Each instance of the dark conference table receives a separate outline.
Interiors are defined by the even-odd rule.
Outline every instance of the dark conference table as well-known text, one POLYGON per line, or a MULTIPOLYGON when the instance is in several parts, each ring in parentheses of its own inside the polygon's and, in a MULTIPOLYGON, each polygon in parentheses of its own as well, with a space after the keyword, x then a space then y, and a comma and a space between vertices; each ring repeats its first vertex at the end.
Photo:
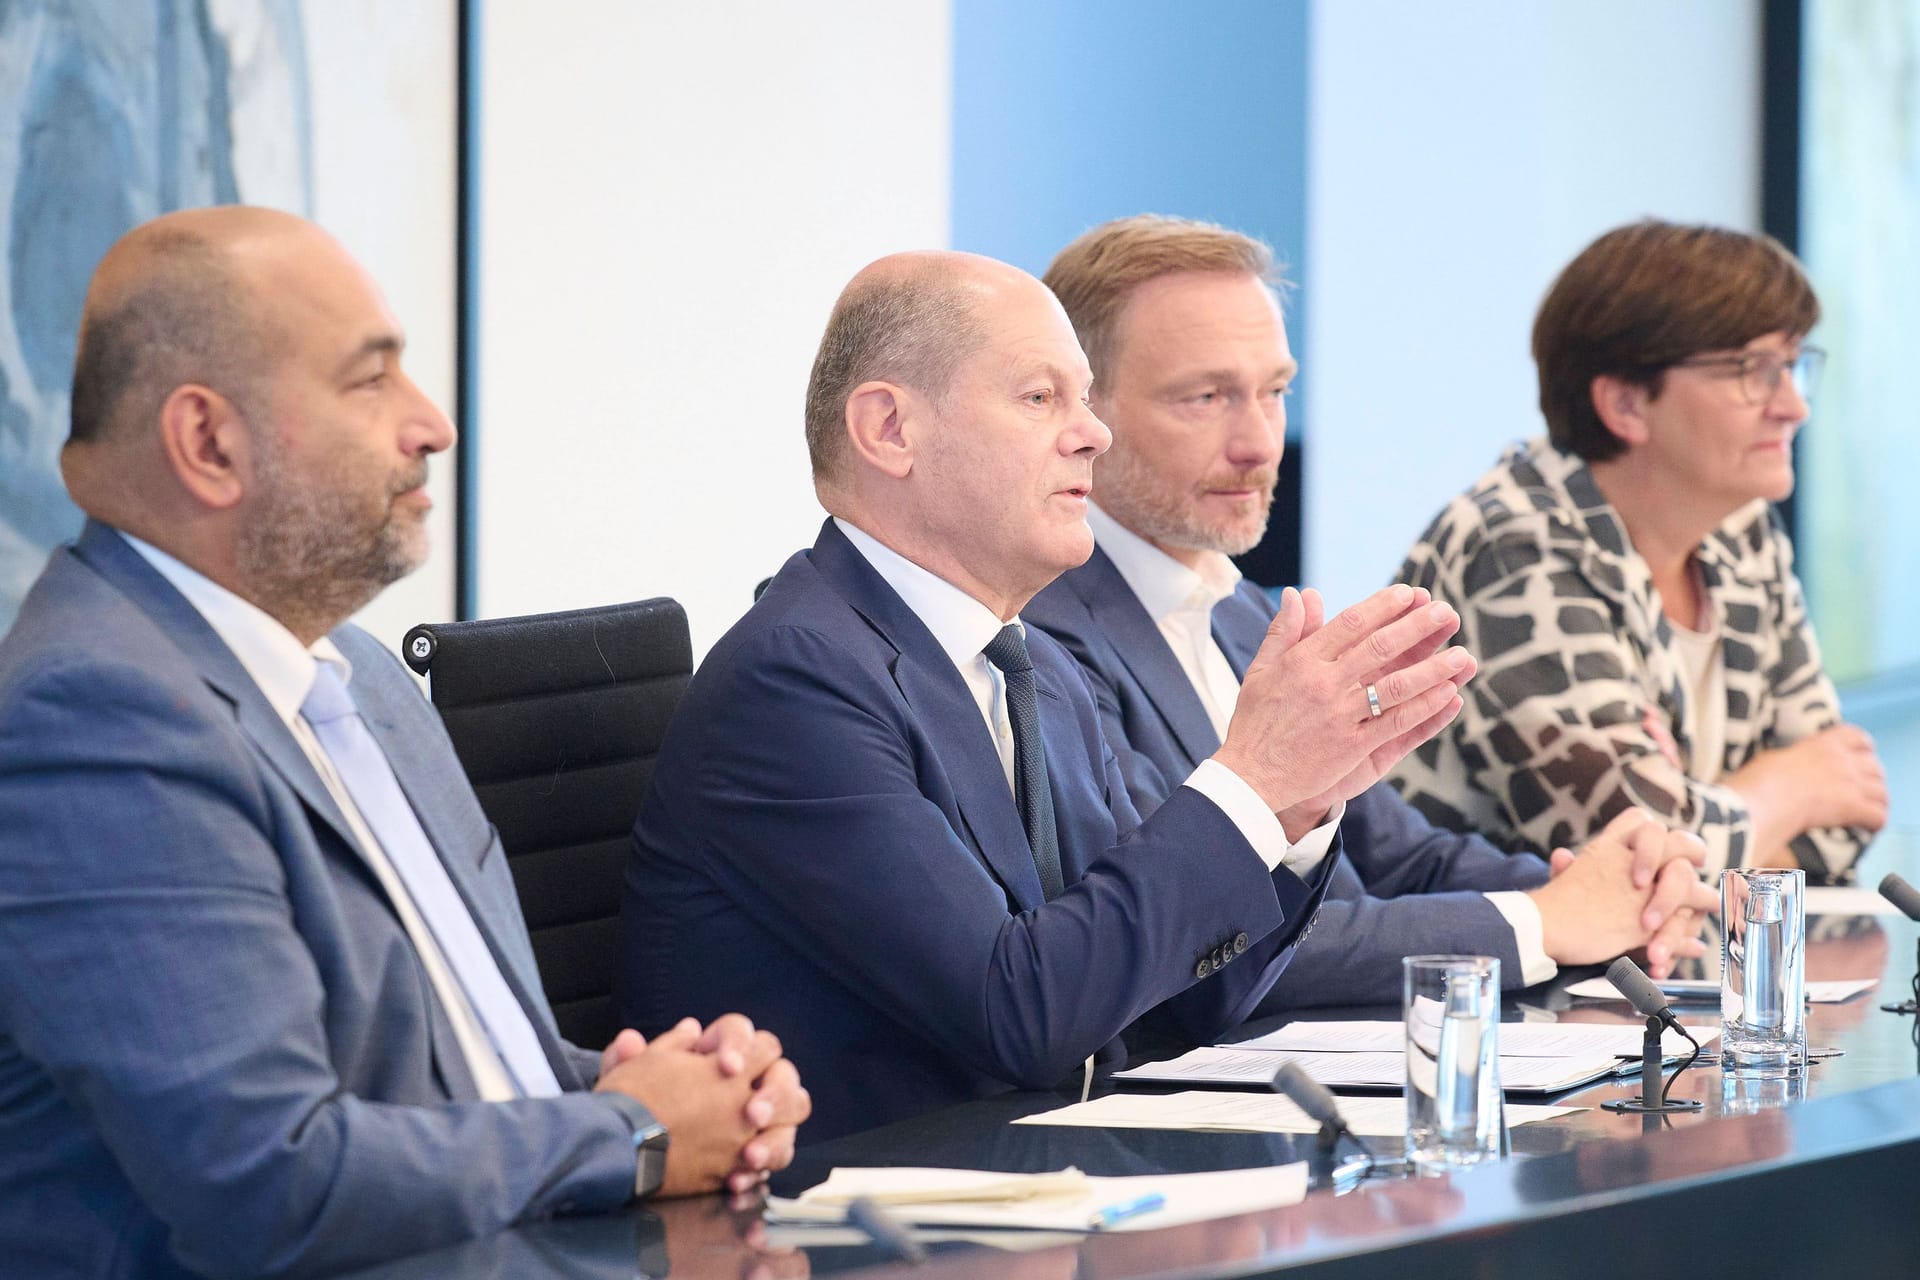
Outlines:
MULTIPOLYGON (((1919 927, 1899 917, 1810 920, 1809 979, 1882 977, 1877 987, 1844 1003, 1810 1006, 1809 1044, 1843 1049, 1790 1086, 1776 1082, 1753 1096, 1728 1096, 1718 1066, 1703 1065, 1680 1077, 1673 1094, 1702 1100, 1703 1112, 1660 1118, 1604 1112, 1599 1102, 1638 1095, 1637 1081, 1611 1081, 1552 1100, 1585 1111, 1512 1129, 1513 1160, 1447 1177, 1369 1181, 1347 1194, 1312 1193, 1299 1205, 1155 1231, 1090 1235, 1076 1242, 1015 1253, 973 1245, 936 1245, 926 1266, 896 1265, 873 1243, 812 1243, 761 1222, 757 1205, 713 1198, 656 1204, 616 1218, 551 1222, 383 1267, 363 1276, 797 1276, 838 1274, 1110 1278, 1174 1276, 1568 1276, 1786 1274, 1920 1275, 1920 1048, 1913 1019, 1878 1008, 1911 997, 1919 927)), ((840 1165, 928 1165, 1034 1172, 1075 1165, 1091 1174, 1183 1172, 1263 1166, 1306 1158, 1309 1137, 1009 1125, 1013 1118, 1064 1105, 1062 1094, 1010 1093, 822 1144, 805 1145, 774 1187, 793 1195, 840 1165)), ((1506 1001, 1505 1019, 1638 1022, 1625 1004, 1570 999, 1563 987, 1598 970, 1577 970, 1506 1001)), ((1310 1010, 1304 1018, 1398 1017, 1397 1008, 1310 1010)), ((1713 1021, 1712 1006, 1678 1009, 1684 1022, 1713 1021)), ((1397 1139, 1368 1144, 1397 1155, 1397 1139)))

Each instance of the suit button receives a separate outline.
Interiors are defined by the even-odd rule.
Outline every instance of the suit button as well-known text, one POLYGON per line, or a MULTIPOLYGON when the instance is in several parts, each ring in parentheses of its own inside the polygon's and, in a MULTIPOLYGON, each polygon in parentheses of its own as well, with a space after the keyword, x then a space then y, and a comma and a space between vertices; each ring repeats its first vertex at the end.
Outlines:
POLYGON ((1249 944, 1248 937, 1245 932, 1239 932, 1233 940, 1233 951, 1236 956, 1245 952, 1249 944))
POLYGON ((1208 959, 1205 955, 1198 959, 1194 973, 1196 978, 1205 978, 1210 972, 1208 959))

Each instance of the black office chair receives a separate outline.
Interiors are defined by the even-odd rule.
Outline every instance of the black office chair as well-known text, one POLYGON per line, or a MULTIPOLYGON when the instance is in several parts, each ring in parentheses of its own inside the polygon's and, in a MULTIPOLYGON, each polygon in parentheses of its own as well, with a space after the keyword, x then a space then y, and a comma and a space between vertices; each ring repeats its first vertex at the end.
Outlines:
POLYGON ((669 720, 690 679, 693 665, 687 617, 678 602, 662 598, 555 614, 417 626, 406 635, 402 651, 412 669, 430 678, 430 693, 484 810, 501 834, 545 989, 562 1035, 582 1047, 603 1047, 618 1029, 612 994, 617 957, 617 922, 629 837, 669 720))

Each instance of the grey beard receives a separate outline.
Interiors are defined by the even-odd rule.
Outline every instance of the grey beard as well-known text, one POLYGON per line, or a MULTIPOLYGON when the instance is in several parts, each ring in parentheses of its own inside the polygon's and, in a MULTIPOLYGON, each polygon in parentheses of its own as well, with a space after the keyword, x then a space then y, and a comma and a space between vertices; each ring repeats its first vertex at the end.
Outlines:
POLYGON ((417 559, 407 540, 407 533, 392 522, 392 514, 375 528, 355 527, 362 514, 330 494, 271 483, 272 498, 246 527, 236 548, 236 566, 252 601, 300 637, 316 637, 326 634, 417 566, 417 559))

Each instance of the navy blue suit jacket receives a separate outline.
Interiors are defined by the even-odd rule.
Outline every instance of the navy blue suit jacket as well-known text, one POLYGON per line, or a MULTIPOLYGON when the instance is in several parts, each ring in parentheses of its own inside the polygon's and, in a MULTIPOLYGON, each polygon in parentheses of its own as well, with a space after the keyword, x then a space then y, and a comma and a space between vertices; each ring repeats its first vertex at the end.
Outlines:
MULTIPOLYGON (((243 667, 197 611, 114 531, 90 522, 75 546, 55 553, 0 648, 0 1272, 33 1277, 328 1274, 568 1210, 612 1209, 633 1197, 631 1124, 606 1100, 584 1092, 510 1103, 483 1103, 409 938, 318 774, 243 667)), ((561 1042, 544 1001, 501 845, 474 798, 436 715, 395 659, 364 633, 345 627, 333 637, 355 667, 350 691, 538 1034, 563 1088, 580 1091, 597 1070, 597 1056, 561 1042)))
POLYGON ((1185 788, 1140 825, 1078 665, 1042 634, 1029 632, 1067 891, 1046 903, 1000 758, 963 678, 928 630, 830 520, 812 550, 792 557, 753 608, 708 655, 675 713, 637 826, 624 904, 621 996, 626 1018, 644 1031, 737 1008, 778 1033, 814 1098, 809 1138, 822 1138, 1013 1087, 1052 1087, 1151 1010, 1182 1038, 1206 1039, 1246 1018, 1278 974, 1328 877, 1309 885, 1284 870, 1269 873, 1218 806, 1185 788))
MULTIPOLYGON (((1476 835, 1455 833, 1429 824, 1383 781, 1350 801, 1339 831, 1346 861, 1335 869, 1325 904, 1287 971, 1260 1007, 1265 1014, 1308 1005, 1390 1002, 1401 998, 1401 958, 1409 954, 1470 953, 1499 956, 1504 986, 1520 987, 1519 960, 1509 925, 1482 894, 1491 890, 1532 888, 1548 879, 1547 865, 1529 854, 1509 855, 1476 835)), ((1171 648, 1109 557, 1097 548, 1088 563, 1056 580, 1023 610, 1023 619, 1053 635, 1079 660, 1095 691, 1104 727, 1137 808, 1147 814, 1220 745, 1211 721, 1171 648)), ((1245 581, 1213 610, 1213 635, 1237 675, 1244 674, 1276 613, 1263 590, 1245 581)))

